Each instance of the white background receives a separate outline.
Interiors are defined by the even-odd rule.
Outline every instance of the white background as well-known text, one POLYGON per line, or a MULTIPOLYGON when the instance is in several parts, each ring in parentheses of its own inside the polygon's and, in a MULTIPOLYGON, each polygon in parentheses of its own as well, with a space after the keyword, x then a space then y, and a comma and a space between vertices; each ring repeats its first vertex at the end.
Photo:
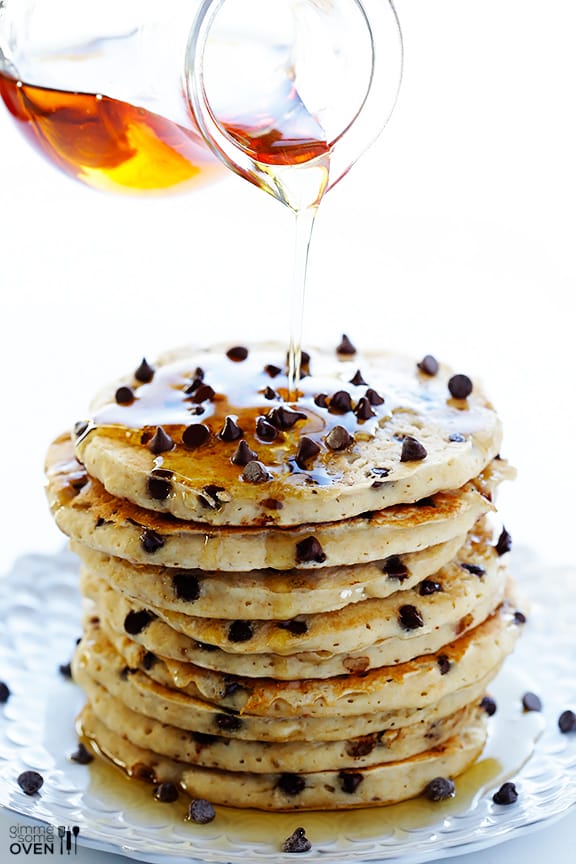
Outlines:
MULTIPOLYGON (((574 237, 576 229, 576 6, 567 0, 397 0, 405 41, 405 76, 397 110, 380 140, 322 204, 313 242, 304 341, 335 344, 344 330, 356 344, 438 356, 461 371, 483 380, 506 424, 504 455, 518 467, 518 480, 502 491, 500 505, 515 542, 530 545, 546 565, 571 562, 576 467, 576 420, 574 402, 574 237)), ((43 454, 50 439, 85 414, 90 396, 104 382, 165 348, 184 343, 229 339, 236 343, 259 337, 288 338, 292 216, 282 206, 235 176, 189 196, 150 200, 113 197, 88 190, 54 171, 25 144, 4 111, 0 115, 0 571, 21 551, 57 549, 64 541, 53 526, 43 498, 43 454)), ((574 814, 559 827, 498 852, 480 854, 469 861, 531 861, 556 842, 576 829, 574 814)))

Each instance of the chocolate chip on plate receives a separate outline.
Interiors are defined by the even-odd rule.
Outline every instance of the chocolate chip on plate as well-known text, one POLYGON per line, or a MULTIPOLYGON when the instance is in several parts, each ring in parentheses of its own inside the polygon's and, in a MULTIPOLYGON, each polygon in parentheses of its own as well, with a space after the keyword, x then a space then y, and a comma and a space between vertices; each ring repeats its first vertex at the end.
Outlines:
POLYGON ((522 705, 525 712, 531 712, 533 711, 538 712, 542 711, 542 703, 540 698, 535 694, 531 692, 526 692, 522 698, 522 705))
POLYGON ((138 382, 143 383, 149 383, 153 379, 155 372, 154 368, 148 364, 146 358, 143 358, 140 364, 134 373, 134 377, 138 382))
POLYGON ((296 559, 297 563, 322 563, 326 560, 326 556, 319 542, 313 535, 301 541, 296 544, 296 559))
POLYGON ((94 757, 90 751, 86 747, 82 742, 79 742, 76 750, 69 755, 69 759, 73 762, 84 765, 91 763, 94 759, 94 757))
POLYGON ((421 461, 426 458, 427 454, 426 448, 418 440, 412 436, 406 436, 403 441, 400 459, 401 462, 421 461))
POLYGON ((434 376, 438 373, 439 369, 439 364, 436 358, 432 355, 429 354, 424 356, 422 360, 417 364, 418 369, 422 372, 430 376, 434 376))
POLYGON ((167 432, 164 430, 162 426, 157 426, 153 436, 147 444, 149 450, 155 455, 172 450, 176 444, 167 432))
POLYGON ((492 799, 496 804, 503 805, 509 805, 515 803, 518 798, 518 793, 515 784, 512 782, 505 782, 493 796, 492 799))
POLYGON ((438 777, 431 780, 424 789, 424 794, 427 799, 434 802, 442 801, 454 796, 455 794, 455 784, 450 778, 438 777))
POLYGON ((241 346, 235 346, 226 351, 226 356, 231 360, 235 362, 241 362, 245 360, 248 356, 248 348, 241 346))
POLYGON ((164 803, 171 803, 177 800, 179 796, 179 790, 175 783, 171 782, 163 782, 154 787, 153 797, 157 800, 164 803))
POLYGON ((193 799, 190 803, 187 815, 187 819, 197 824, 206 824, 212 822, 215 817, 215 811, 213 805, 205 799, 193 799))
POLYGON ((71 663, 67 662, 59 665, 58 670, 61 675, 68 680, 72 680, 72 674, 71 663))
POLYGON ((496 713, 497 709, 497 704, 495 700, 490 696, 486 695, 482 699, 480 703, 480 707, 485 711, 488 716, 492 716, 496 713))
POLYGON ((304 828, 299 827, 285 840, 282 846, 282 851, 286 853, 303 853, 309 851, 313 847, 310 841, 306 836, 304 828))
POLYGON ((31 796, 37 793, 44 783, 43 777, 37 772, 32 770, 28 770, 20 774, 17 779, 17 783, 22 790, 26 794, 31 796))
POLYGON ((449 379, 448 386, 449 391, 452 397, 456 399, 466 399, 471 393, 473 389, 473 382, 469 377, 463 374, 456 374, 449 379))
POLYGON ((564 734, 570 733, 576 731, 576 713, 569 709, 561 713, 558 719, 558 726, 561 732, 564 734))
POLYGON ((4 681, 0 681, 0 704, 5 704, 8 700, 11 694, 11 692, 8 686, 4 681))

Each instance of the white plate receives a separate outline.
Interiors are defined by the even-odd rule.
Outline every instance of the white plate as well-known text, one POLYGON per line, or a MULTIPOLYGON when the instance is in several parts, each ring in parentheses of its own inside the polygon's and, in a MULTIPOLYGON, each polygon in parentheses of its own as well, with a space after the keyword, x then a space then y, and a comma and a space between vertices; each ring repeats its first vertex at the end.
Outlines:
POLYGON ((12 689, 10 700, 0 708, 0 806, 40 823, 80 827, 78 843, 145 861, 178 864, 294 861, 294 855, 280 853, 282 841, 302 824, 313 844, 312 851, 300 857, 309 862, 424 862, 491 846, 559 817, 576 802, 576 734, 561 735, 556 720, 563 709, 576 709, 576 678, 574 671, 573 601, 576 596, 576 572, 558 569, 548 572, 526 553, 513 555, 512 564, 522 591, 531 600, 527 626, 517 650, 492 689, 498 703, 486 752, 477 766, 457 781, 457 797, 441 804, 419 801, 377 809, 336 813, 267 814, 217 807, 217 819, 202 827, 182 820, 183 805, 165 805, 151 800, 151 789, 119 778, 115 769, 96 763, 87 767, 72 763, 67 757, 75 748, 74 718, 83 701, 81 691, 59 673, 58 667, 69 660, 81 628, 76 560, 66 553, 58 556, 29 556, 19 561, 6 579, 0 579, 0 677, 12 689), (15 778, 26 769, 40 770, 45 782, 39 794, 30 797, 21 792, 15 778), (492 803, 493 790, 512 777, 519 791, 519 801, 508 807, 492 803), (543 714, 522 712, 521 698, 526 689, 538 693, 544 702, 543 714))

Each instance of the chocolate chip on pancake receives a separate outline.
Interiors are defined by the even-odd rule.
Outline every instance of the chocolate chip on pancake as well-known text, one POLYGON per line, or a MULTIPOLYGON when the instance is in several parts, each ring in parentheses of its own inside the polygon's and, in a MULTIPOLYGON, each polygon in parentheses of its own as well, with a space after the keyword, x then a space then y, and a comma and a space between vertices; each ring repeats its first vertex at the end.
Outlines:
POLYGON ((325 442, 328 448, 333 451, 340 451, 345 449, 351 445, 354 441, 353 437, 342 425, 335 425, 325 437, 325 442))
POLYGON ((315 405, 322 408, 328 408, 329 406, 328 398, 328 394, 322 392, 315 395, 313 400, 315 405))
POLYGON ((159 500, 164 500, 169 497, 173 489, 172 484, 169 479, 157 476, 152 473, 147 480, 147 492, 152 499, 159 500))
POLYGON ((191 572, 181 571, 172 575, 172 584, 176 598, 188 602, 192 602, 198 599, 201 594, 201 584, 198 576, 191 572))
POLYGON ((250 462, 258 459, 258 454, 250 448, 250 447, 244 438, 239 443, 237 448, 231 458, 231 462, 236 465, 243 467, 245 466, 250 462))
POLYGON ((228 638, 231 642, 238 643, 249 641, 253 637, 254 633, 253 626, 251 622, 243 620, 236 620, 231 623, 228 628, 228 638))
POLYGON ((165 545, 165 538, 153 530, 145 527, 140 534, 140 542, 142 547, 147 553, 152 554, 165 545))
POLYGON ((367 420, 371 418, 376 416, 376 414, 372 408, 369 400, 365 397, 361 397, 356 406, 354 412, 358 420, 367 420))
POLYGON ((262 440, 266 442, 270 442, 276 439, 279 433, 277 428, 264 417, 261 416, 257 418, 256 425, 256 435, 262 440))
POLYGON ((157 426, 154 434, 147 445, 149 450, 155 455, 170 451, 175 447, 175 443, 168 433, 164 430, 162 426, 157 426))
POLYGON ((402 582, 410 575, 406 565, 399 556, 393 555, 386 559, 384 563, 383 570, 388 576, 388 577, 402 582))
POLYGON ((400 460, 402 462, 406 462, 421 461, 427 457, 427 451, 422 443, 412 436, 407 436, 403 439, 400 460))
POLYGON ((292 428, 297 422, 307 419, 307 415, 303 412, 291 409, 284 406, 280 406, 268 412, 265 419, 275 427, 280 430, 286 430, 292 428))
POLYGON ((479 565, 469 563, 465 562, 461 562, 460 565, 462 568, 471 574, 479 577, 483 577, 486 572, 485 568, 479 565))
POLYGON ((495 547, 497 554, 501 556, 511 551, 512 545, 512 538, 509 532, 503 527, 495 547))
POLYGON ((132 404, 135 400, 135 396, 133 391, 130 387, 126 386, 121 386, 116 390, 115 395, 115 400, 118 405, 128 406, 132 404))
POLYGON ((406 630, 413 630, 424 626, 424 620, 419 610, 413 604, 405 604, 399 608, 399 622, 402 628, 406 630))
POLYGON ((331 397, 329 401, 329 410, 333 413, 345 414, 352 411, 353 408, 350 394, 346 391, 342 390, 337 390, 331 397))
POLYGON ((268 386, 264 389, 263 394, 264 398, 268 399, 269 400, 274 400, 279 398, 278 395, 274 389, 269 386, 268 386))
POLYGON ((315 458, 320 453, 321 449, 319 444, 308 436, 303 436, 299 442, 296 457, 296 463, 300 468, 304 469, 309 461, 315 458))
POLYGON ((437 581, 430 579, 426 579, 421 582, 418 589, 418 593, 422 596, 427 596, 439 592, 443 591, 442 585, 437 581))
POLYGON ((153 797, 157 800, 164 803, 172 803, 179 799, 179 790, 175 783, 171 782, 164 782, 159 784, 154 788, 153 797))
POLYGON ((278 627, 289 632, 293 635, 303 635, 308 632, 308 624, 303 620, 294 619, 287 621, 281 621, 277 623, 278 627))
POLYGON ((368 400, 371 405, 376 406, 384 404, 385 400, 377 391, 372 388, 368 388, 365 393, 365 396, 368 400))
POLYGON ((422 360, 418 362, 417 366, 419 370, 427 375, 432 376, 438 375, 439 368, 439 364, 436 358, 432 355, 429 354, 424 356, 422 360))
POLYGON ((441 675, 445 675, 450 671, 452 664, 450 660, 446 654, 442 654, 437 656, 437 664, 441 675))
POLYGON ((264 371, 272 378, 276 378, 282 371, 281 368, 273 364, 268 364, 264 367, 264 371))
POLYGON ((285 794, 289 796, 294 796, 299 794, 306 788, 306 782, 304 777, 291 773, 285 772, 280 775, 277 781, 276 786, 285 794))
POLYGON ((357 350, 347 335, 343 333, 341 340, 336 349, 338 354, 347 355, 353 355, 357 353, 357 350))
POLYGON ((248 356, 249 352, 247 348, 242 346, 236 346, 231 348, 226 352, 226 356, 231 360, 235 362, 241 362, 245 360, 248 356))
POLYGON ((342 791, 347 794, 351 794, 355 793, 359 786, 363 781, 363 775, 357 772, 341 771, 338 776, 338 778, 342 791))
POLYGON ((218 729, 227 732, 235 732, 241 729, 242 725, 242 720, 237 715, 225 713, 220 713, 215 715, 214 722, 218 729))
POLYGON ((461 400, 467 399, 473 391, 473 382, 467 375, 461 374, 456 374, 451 377, 448 382, 448 388, 452 398, 461 400))
POLYGON ((238 440, 243 437, 244 433, 236 421, 233 416, 227 416, 225 419, 224 425, 218 436, 222 441, 231 442, 238 440))
POLYGON ((246 464, 242 473, 242 477, 246 482, 256 484, 264 483, 270 480, 272 476, 263 464, 263 463, 255 459, 253 459, 246 464))
POLYGON ((147 362, 146 358, 142 358, 142 360, 140 364, 134 373, 134 377, 138 382, 143 383, 149 383, 153 378, 155 373, 155 369, 147 362))
POLYGON ((190 449, 195 449, 206 443, 210 437, 210 429, 203 424, 191 424, 182 431, 182 441, 185 446, 190 449))
POLYGON ((149 610, 143 609, 141 610, 131 610, 126 616, 124 622, 124 630, 131 635, 136 635, 142 632, 157 616, 149 610))
POLYGON ((363 377, 360 369, 357 370, 353 378, 348 382, 356 386, 365 385, 367 384, 363 377))
POLYGON ((424 790, 424 794, 427 799, 434 802, 442 801, 454 796, 455 794, 455 784, 450 778, 438 777, 431 780, 426 786, 424 790))
POLYGON ((322 563, 326 560, 326 556, 319 541, 313 536, 309 536, 296 544, 296 563, 322 563))

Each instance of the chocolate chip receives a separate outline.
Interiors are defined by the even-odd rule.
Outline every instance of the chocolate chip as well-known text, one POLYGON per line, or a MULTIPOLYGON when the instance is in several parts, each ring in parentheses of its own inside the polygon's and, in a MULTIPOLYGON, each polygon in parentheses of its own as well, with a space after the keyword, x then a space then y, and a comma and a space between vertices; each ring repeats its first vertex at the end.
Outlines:
POLYGON ((135 399, 134 393, 131 388, 126 386, 122 386, 117 389, 115 395, 115 401, 120 405, 129 405, 133 403, 135 399))
POLYGON ((150 498, 157 500, 164 500, 169 497, 172 491, 172 486, 171 481, 152 475, 147 478, 147 492, 150 498))
POLYGON ((425 448, 418 440, 411 436, 406 436, 403 441, 400 459, 401 462, 419 461, 425 459, 427 455, 427 452, 425 448))
POLYGON ((272 409, 266 416, 266 419, 274 426, 278 429, 285 430, 293 427, 298 421, 307 419, 307 415, 300 411, 295 411, 284 406, 272 409))
POLYGON ((147 553, 152 554, 155 552, 165 544, 165 540, 161 535, 149 528, 145 528, 140 535, 140 542, 143 548, 147 553))
POLYGON ((427 596, 438 592, 442 592, 443 590, 441 583, 430 579, 426 579, 421 582, 419 586, 419 592, 420 596, 427 596))
POLYGON ((194 742, 204 746, 208 746, 215 742, 223 740, 217 736, 211 734, 194 731, 190 733, 192 739, 194 742))
POLYGON ((190 803, 186 819, 197 824, 206 824, 212 822, 215 817, 215 811, 213 805, 205 799, 193 799, 190 803))
POLYGON ((466 441, 466 437, 462 434, 460 433, 452 433, 449 437, 449 441, 455 443, 462 443, 466 441))
POLYGON ((157 800, 164 803, 171 803, 177 800, 179 796, 179 791, 177 785, 171 782, 164 782, 159 784, 154 788, 153 797, 157 800))
POLYGON ((184 393, 188 395, 195 393, 202 384, 203 382, 203 373, 202 376, 198 376, 193 378, 192 382, 184 389, 184 393))
POLYGON ((346 334, 343 334, 340 342, 336 349, 337 353, 345 355, 353 355, 357 353, 357 350, 350 340, 346 334))
POLYGON ((266 498, 261 501, 261 506, 267 509, 275 511, 283 509, 283 505, 281 501, 273 498, 266 498))
POLYGON ((328 395, 325 393, 319 393, 314 396, 314 404, 322 408, 328 408, 328 395))
POLYGON ((134 373, 134 377, 138 382, 143 383, 149 383, 153 379, 155 372, 154 368, 148 364, 146 358, 143 358, 140 364, 134 373))
POLYGON ((299 442, 296 457, 296 463, 301 468, 305 468, 305 463, 317 456, 321 449, 319 444, 307 436, 303 436, 299 442))
POLYGON ((353 443, 354 439, 344 427, 340 425, 335 425, 330 431, 325 438, 325 442, 328 448, 334 451, 340 451, 345 449, 353 443))
POLYGON ((216 725, 221 731, 234 732, 239 730, 242 726, 242 720, 234 714, 221 713, 215 715, 214 721, 216 725))
POLYGON ((362 774, 357 772, 352 772, 340 771, 338 777, 342 791, 348 794, 353 794, 364 779, 362 774))
POLYGON ((222 509, 223 503, 219 494, 225 491, 223 487, 213 484, 209 484, 203 487, 203 495, 199 495, 198 498, 199 502, 205 507, 216 510, 222 509))
POLYGON ((515 803, 518 798, 518 793, 515 784, 511 782, 505 782, 493 796, 492 799, 496 804, 503 805, 509 805, 515 803))
POLYGON ((453 398, 458 399, 466 399, 471 393, 473 389, 473 383, 469 377, 463 374, 456 374, 449 379, 448 386, 449 391, 453 398))
POLYGON ((480 707, 485 711, 488 716, 492 716, 496 713, 497 709, 497 704, 495 700, 491 697, 486 695, 482 699, 480 703, 480 707))
POLYGON ((85 765, 90 763, 94 760, 94 756, 93 756, 82 742, 79 742, 77 749, 69 755, 69 759, 77 764, 81 764, 85 765))
POLYGON ((157 455, 161 453, 169 451, 174 448, 175 443, 172 439, 161 426, 157 426, 153 436, 148 443, 148 448, 153 454, 157 455))
POLYGON ((156 783, 156 776, 152 767, 141 762, 136 762, 131 769, 130 776, 147 783, 152 784, 156 783))
POLYGON ((195 449, 206 443, 210 437, 210 431, 208 427, 202 424, 191 424, 182 432, 182 441, 185 446, 191 449, 195 449))
POLYGON ((278 434, 276 427, 263 417, 258 417, 256 423, 256 433, 261 440, 269 442, 274 440, 278 434))
POLYGON ((281 373, 282 369, 279 367, 272 364, 269 364, 264 367, 264 371, 272 378, 277 377, 281 373))
POLYGON ((404 564, 399 556, 395 555, 386 559, 384 563, 383 570, 388 576, 401 582, 405 580, 409 574, 408 567, 404 564))
POLYGON ((368 383, 363 379, 362 372, 358 369, 353 377, 353 378, 348 382, 356 386, 365 385, 368 383))
POLYGON ((530 711, 539 712, 542 710, 542 703, 540 698, 535 694, 531 692, 526 692, 522 698, 522 705, 525 712, 532 712, 530 711))
POLYGON ((436 503, 433 497, 427 496, 415 502, 414 506, 421 508, 426 507, 435 507, 436 503))
POLYGON ((503 527, 495 547, 498 556, 502 556, 503 554, 507 553, 511 550, 512 546, 512 538, 508 531, 503 527))
POLYGON ((127 614, 124 620, 124 628, 125 632, 131 635, 136 635, 142 632, 157 616, 149 610, 144 609, 138 611, 132 610, 127 614))
POLYGON ((514 623, 519 624, 525 624, 527 621, 526 615, 522 612, 520 610, 516 610, 514 613, 514 623))
POLYGON ((277 626, 281 629, 288 631, 293 635, 303 635, 309 630, 306 621, 295 619, 286 621, 278 622, 277 626))
POLYGON ((322 563, 326 560, 326 556, 318 540, 314 537, 310 536, 301 541, 296 544, 296 563, 310 563, 308 562, 322 563))
POLYGON ((5 682, 0 681, 0 704, 5 704, 8 700, 10 698, 11 692, 8 686, 5 682))
POLYGON ((558 719, 558 726, 561 732, 564 734, 570 733, 576 730, 576 713, 569 709, 561 713, 558 719))
POLYGON ((267 386, 263 392, 264 399, 265 398, 269 400, 273 400, 279 398, 277 393, 269 386, 267 386))
POLYGON ((369 401, 366 397, 361 397, 356 406, 354 410, 356 417, 360 420, 366 420, 376 416, 375 412, 373 410, 369 401))
POLYGON ((17 779, 17 782, 19 786, 26 795, 35 795, 40 789, 44 782, 43 778, 37 771, 29 770, 20 774, 17 779))
POLYGON ((424 626, 424 620, 420 612, 414 605, 407 604, 400 607, 398 616, 400 625, 403 629, 410 630, 419 628, 424 626))
POLYGON ((231 360, 235 362, 241 362, 245 360, 248 356, 248 349, 244 347, 240 346, 236 346, 231 348, 226 352, 226 356, 231 360))
POLYGON ((253 626, 250 621, 236 620, 231 623, 228 628, 228 634, 227 634, 229 641, 236 643, 241 643, 251 640, 254 634, 253 626))
POLYGON ((330 411, 343 414, 352 411, 352 403, 350 395, 347 391, 339 390, 334 393, 330 399, 329 405, 330 411))
POLYGON ((375 406, 383 404, 385 400, 377 391, 371 388, 368 388, 365 393, 365 396, 368 400, 371 405, 375 406))
POLYGON ((437 777, 430 781, 426 786, 424 790, 424 794, 427 799, 434 802, 442 801, 454 796, 455 794, 455 784, 450 778, 437 777))
POLYGON ((131 674, 135 674, 139 669, 132 669, 128 666, 124 666, 119 673, 119 677, 122 681, 126 681, 131 674))
POLYGON ((382 478, 388 477, 390 473, 390 469, 383 467, 373 466, 370 470, 371 474, 375 475, 382 478))
POLYGON ((77 421, 74 425, 73 429, 75 437, 80 438, 87 429, 89 425, 89 421, 77 421))
POLYGON ((192 602, 200 598, 201 588, 200 582, 196 575, 190 572, 183 571, 177 573, 172 576, 172 586, 177 599, 187 602, 192 602))
POLYGON ((214 389, 210 386, 205 384, 201 384, 194 392, 191 397, 191 401, 197 404, 210 400, 212 400, 215 395, 214 389))
POLYGON ((377 743, 377 735, 373 734, 354 739, 346 744, 346 752, 349 757, 356 759, 361 758, 372 753, 377 743))
POLYGON ((306 785, 305 779, 297 774, 289 773, 282 773, 277 781, 276 786, 278 788, 288 796, 294 796, 302 792, 306 785))
POLYGON ((231 458, 231 462, 236 465, 244 467, 250 462, 258 459, 258 454, 252 450, 246 441, 243 438, 239 443, 236 450, 231 458))
POLYGON ((240 691, 246 692, 247 688, 245 687, 238 681, 229 678, 225 680, 223 694, 223 698, 228 698, 240 691))
POLYGON ((243 480, 250 483, 257 484, 263 483, 269 481, 272 475, 267 470, 263 464, 257 460, 251 460, 245 465, 242 475, 243 480))
POLYGON ((444 675, 448 673, 450 669, 452 664, 447 655, 443 654, 437 656, 437 663, 441 675, 444 675))
POLYGON ((304 828, 298 827, 284 842, 282 846, 282 851, 286 853, 303 853, 309 851, 312 847, 310 840, 306 837, 304 828))
POLYGON ((153 667, 158 661, 158 659, 154 653, 150 651, 146 651, 143 657, 142 662, 143 667, 146 671, 150 671, 153 667))
POLYGON ((223 427, 219 434, 219 438, 224 441, 229 442, 235 441, 243 437, 244 434, 242 429, 238 425, 232 416, 227 416, 223 427))
POLYGON ((219 650, 218 646, 203 642, 199 641, 195 641, 195 646, 200 650, 208 652, 214 652, 219 650))
POLYGON ((421 361, 417 365, 420 371, 430 376, 434 376, 438 373, 439 369, 439 364, 436 358, 432 355, 425 355, 421 361))
POLYGON ((64 664, 60 664, 58 668, 59 672, 65 679, 70 680, 72 679, 72 674, 71 663, 69 662, 64 664))
POLYGON ((471 574, 482 578, 485 574, 485 568, 481 567, 481 566, 464 562, 460 563, 461 568, 465 570, 471 574))

